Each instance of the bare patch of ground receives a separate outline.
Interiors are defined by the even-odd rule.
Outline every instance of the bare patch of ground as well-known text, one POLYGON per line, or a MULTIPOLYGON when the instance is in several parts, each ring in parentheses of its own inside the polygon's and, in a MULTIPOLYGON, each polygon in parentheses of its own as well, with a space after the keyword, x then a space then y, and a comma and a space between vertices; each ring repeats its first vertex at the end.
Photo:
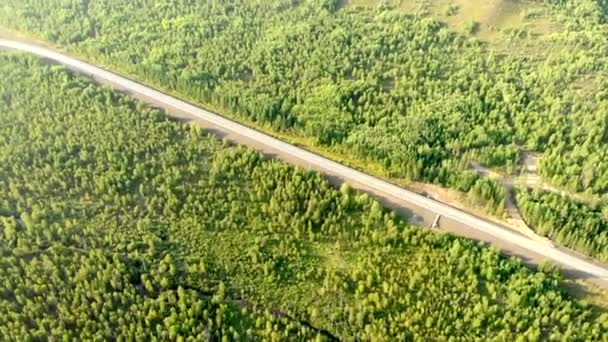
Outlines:
POLYGON ((530 152, 526 152, 524 153, 523 154, 523 163, 525 170, 526 173, 532 173, 536 174, 537 172, 537 166, 538 160, 539 158, 538 153, 530 152))
POLYGON ((475 162, 470 163, 471 169, 477 172, 481 177, 499 179, 505 188, 507 195, 505 205, 506 217, 502 218, 488 215, 485 208, 471 204, 464 193, 432 184, 417 182, 407 185, 410 189, 434 199, 460 209, 473 212, 477 215, 492 220, 497 220, 513 230, 518 232, 532 239, 549 245, 554 246, 551 240, 539 235, 527 225, 521 216, 513 195, 513 190, 515 186, 524 186, 536 188, 540 188, 547 191, 562 192, 552 187, 543 183, 537 173, 537 166, 539 155, 535 153, 529 152, 524 154, 522 161, 524 170, 519 178, 509 175, 505 175, 475 162))
POLYGON ((554 246, 550 239, 537 235, 534 230, 527 225, 521 216, 513 195, 515 187, 523 187, 541 190, 551 192, 583 202, 590 202, 589 198, 583 194, 572 193, 562 189, 557 188, 548 184, 542 180, 538 173, 538 163, 541 156, 535 152, 523 152, 521 163, 522 165, 522 171, 519 176, 505 175, 474 162, 470 164, 471 169, 475 170, 481 177, 492 177, 501 180, 507 192, 506 206, 507 218, 503 222, 512 228, 535 240, 554 246))
POLYGON ((523 235, 535 240, 552 246, 553 244, 550 240, 538 235, 530 228, 526 224, 520 215, 517 207, 514 202, 511 189, 507 187, 507 199, 505 204, 507 217, 503 218, 488 215, 487 211, 482 207, 471 204, 464 193, 452 189, 446 188, 433 184, 418 182, 413 182, 407 186, 410 190, 414 191, 441 202, 448 204, 453 207, 466 211, 471 212, 478 216, 494 221, 499 221, 509 228, 523 235))
POLYGON ((587 201, 584 197, 579 194, 572 193, 567 191, 550 185, 542 180, 538 173, 538 161, 540 157, 538 153, 532 152, 523 152, 523 162, 524 170, 518 179, 511 178, 510 182, 513 184, 530 188, 539 189, 544 191, 556 193, 562 196, 568 196, 581 201, 587 201))
POLYGON ((522 159, 523 169, 522 176, 518 179, 510 175, 504 175, 483 166, 478 163, 472 162, 470 167, 474 170, 482 177, 492 177, 501 181, 507 192, 507 197, 505 202, 505 206, 507 217, 504 221, 508 226, 527 236, 532 239, 545 243, 552 246, 554 245, 551 240, 539 235, 525 223, 519 211, 514 198, 514 187, 520 185, 523 180, 523 185, 530 187, 536 187, 542 184, 537 173, 538 154, 530 152, 525 152, 522 159))

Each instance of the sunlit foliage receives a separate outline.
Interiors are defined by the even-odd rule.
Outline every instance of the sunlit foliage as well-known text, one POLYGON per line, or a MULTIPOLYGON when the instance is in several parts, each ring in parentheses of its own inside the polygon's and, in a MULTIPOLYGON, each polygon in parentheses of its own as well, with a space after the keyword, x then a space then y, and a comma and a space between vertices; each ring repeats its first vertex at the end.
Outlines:
POLYGON ((373 200, 344 186, 336 190, 320 175, 263 158, 249 149, 227 146, 196 127, 170 121, 160 113, 73 75, 60 67, 46 66, 34 59, 20 55, 0 54, 0 329, 3 340, 232 340, 422 340, 604 340, 608 338, 608 318, 560 291, 560 276, 546 267, 536 272, 475 242, 413 228, 373 200))

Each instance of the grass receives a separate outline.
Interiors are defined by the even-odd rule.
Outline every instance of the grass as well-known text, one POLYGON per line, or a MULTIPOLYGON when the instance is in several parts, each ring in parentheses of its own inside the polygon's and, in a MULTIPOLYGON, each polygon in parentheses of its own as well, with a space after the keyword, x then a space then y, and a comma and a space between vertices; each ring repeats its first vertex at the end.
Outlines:
POLYGON ((606 312, 608 309, 608 290, 607 290, 589 282, 584 280, 578 280, 564 279, 562 283, 564 289, 576 299, 583 300, 593 306, 594 310, 598 310, 598 312, 606 312))
POLYGON ((500 53, 509 53, 528 56, 537 53, 540 49, 538 44, 544 44, 546 36, 559 31, 561 27, 557 20, 551 15, 551 10, 541 3, 529 1, 507 0, 348 0, 348 6, 355 7, 359 6, 374 7, 383 4, 398 8, 406 14, 428 16, 446 24, 448 28, 454 31, 464 32, 488 43, 490 48, 500 53))

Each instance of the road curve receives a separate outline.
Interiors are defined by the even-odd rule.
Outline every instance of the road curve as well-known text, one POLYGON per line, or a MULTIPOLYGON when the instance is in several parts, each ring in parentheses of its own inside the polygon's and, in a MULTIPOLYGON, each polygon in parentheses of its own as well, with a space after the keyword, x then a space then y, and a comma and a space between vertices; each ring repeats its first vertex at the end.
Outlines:
POLYGON ((442 220, 447 219, 462 225, 482 236, 488 237, 499 245, 504 243, 517 248, 520 255, 540 256, 568 270, 587 275, 588 280, 608 288, 608 268, 564 250, 532 240, 507 229, 498 224, 484 220, 455 208, 402 188, 287 143, 260 132, 237 123, 113 73, 49 49, 26 43, 0 38, 0 48, 27 52, 56 62, 115 87, 153 100, 153 102, 180 111, 209 123, 226 133, 236 135, 269 148, 312 169, 321 170, 329 175, 338 177, 346 182, 360 184, 367 190, 377 196, 389 198, 398 201, 405 207, 412 205, 440 215, 442 220))

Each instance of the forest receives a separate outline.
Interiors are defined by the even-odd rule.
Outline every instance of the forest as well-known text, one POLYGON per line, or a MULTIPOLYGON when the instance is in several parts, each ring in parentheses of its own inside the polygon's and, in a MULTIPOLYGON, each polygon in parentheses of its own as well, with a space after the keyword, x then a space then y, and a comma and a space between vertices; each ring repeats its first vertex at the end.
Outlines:
MULTIPOLYGON (((518 174, 525 153, 540 154, 539 171, 543 181, 567 191, 597 197, 602 207, 608 207, 608 155, 606 151, 608 124, 608 46, 607 5, 605 0, 565 0, 535 1, 536 8, 520 15, 521 27, 498 30, 490 42, 476 35, 480 23, 469 22, 457 30, 425 13, 407 14, 387 1, 376 1, 378 6, 355 6, 369 1, 307 0, 218 0, 196 1, 174 0, 47 0, 5 0, 0 8, 0 27, 55 44, 78 56, 103 65, 268 132, 280 134, 297 143, 369 171, 378 171, 386 178, 432 183, 464 192, 477 206, 498 217, 504 216, 507 191, 495 179, 482 179, 470 166, 474 162, 506 174, 518 174), (551 23, 539 33, 529 30, 538 16, 551 23)), ((448 17, 458 14, 458 6, 452 4, 447 10, 448 17)))
POLYGON ((585 203, 566 198, 558 194, 536 190, 518 189, 516 193, 517 203, 523 218, 540 234, 550 238, 559 243, 591 256, 608 263, 608 219, 603 212, 585 203))
POLYGON ((536 341, 540 340, 599 341, 608 339, 608 315, 563 291, 561 275, 550 264, 528 269, 519 259, 502 257, 498 250, 465 239, 413 227, 374 200, 344 185, 337 189, 319 174, 264 158, 256 152, 222 142, 199 127, 171 120, 161 112, 75 75, 60 66, 51 66, 29 56, 0 52, 0 234, 0 335, 6 341, 83 340, 150 341, 229 340, 341 340, 536 341))

